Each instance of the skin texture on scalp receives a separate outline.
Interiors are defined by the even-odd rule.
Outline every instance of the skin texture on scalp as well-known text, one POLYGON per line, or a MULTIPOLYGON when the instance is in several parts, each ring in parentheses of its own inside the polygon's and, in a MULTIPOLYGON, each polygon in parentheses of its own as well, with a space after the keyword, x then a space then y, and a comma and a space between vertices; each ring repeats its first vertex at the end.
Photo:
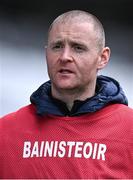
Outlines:
POLYGON ((74 11, 70 11, 63 14, 57 17, 53 22, 49 28, 49 31, 47 32, 50 32, 52 28, 54 25, 54 24, 58 23, 63 24, 70 22, 70 24, 74 22, 80 23, 84 22, 88 22, 93 25, 94 29, 92 29, 96 32, 97 36, 97 44, 99 48, 103 48, 105 45, 105 34, 103 26, 96 16, 94 16, 94 15, 84 11, 78 10, 72 10, 74 11))

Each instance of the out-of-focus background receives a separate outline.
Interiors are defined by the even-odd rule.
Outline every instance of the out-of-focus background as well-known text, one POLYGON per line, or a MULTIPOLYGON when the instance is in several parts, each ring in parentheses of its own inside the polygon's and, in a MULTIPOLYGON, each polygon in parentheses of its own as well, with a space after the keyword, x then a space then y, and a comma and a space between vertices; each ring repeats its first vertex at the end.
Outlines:
POLYGON ((0 0, 0 117, 30 103, 29 98, 33 91, 34 91, 44 82, 48 80, 47 71, 45 60, 45 54, 44 47, 46 43, 47 35, 47 31, 50 24, 58 15, 68 10, 77 9, 85 10, 97 16, 101 21, 105 29, 106 35, 106 45, 110 47, 112 52, 109 65, 99 73, 102 74, 113 77, 120 82, 129 100, 129 106, 133 108, 133 0, 55 0, 4 0, 0 0))

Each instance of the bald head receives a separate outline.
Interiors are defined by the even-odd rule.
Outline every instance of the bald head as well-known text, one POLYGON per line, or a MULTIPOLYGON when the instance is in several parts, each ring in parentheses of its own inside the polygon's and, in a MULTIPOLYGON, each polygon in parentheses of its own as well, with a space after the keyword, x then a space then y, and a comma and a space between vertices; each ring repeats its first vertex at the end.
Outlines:
POLYGON ((51 25, 49 29, 49 33, 50 32, 54 25, 57 24, 62 24, 64 25, 70 23, 68 24, 77 23, 84 23, 84 22, 92 25, 93 27, 93 32, 95 33, 97 45, 100 50, 105 46, 105 36, 104 29, 101 23, 97 18, 97 17, 87 12, 79 10, 73 10, 62 14, 55 19, 51 25))

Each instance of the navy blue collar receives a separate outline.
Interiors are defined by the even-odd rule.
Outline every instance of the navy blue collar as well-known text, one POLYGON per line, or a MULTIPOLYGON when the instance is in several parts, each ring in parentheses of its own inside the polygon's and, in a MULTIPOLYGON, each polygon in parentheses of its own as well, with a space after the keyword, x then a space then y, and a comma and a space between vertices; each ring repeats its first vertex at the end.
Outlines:
POLYGON ((94 96, 85 100, 86 101, 81 101, 77 100, 75 101, 71 111, 69 111, 65 103, 52 97, 51 94, 51 82, 49 81, 43 84, 31 95, 30 99, 32 104, 36 105, 37 114, 42 115, 47 114, 51 114, 61 116, 67 116, 65 115, 72 116, 77 116, 81 114, 90 113, 95 112, 110 104, 114 104, 116 103, 128 105, 128 102, 126 97, 122 89, 117 81, 112 78, 100 75, 97 78, 96 92, 94 96))

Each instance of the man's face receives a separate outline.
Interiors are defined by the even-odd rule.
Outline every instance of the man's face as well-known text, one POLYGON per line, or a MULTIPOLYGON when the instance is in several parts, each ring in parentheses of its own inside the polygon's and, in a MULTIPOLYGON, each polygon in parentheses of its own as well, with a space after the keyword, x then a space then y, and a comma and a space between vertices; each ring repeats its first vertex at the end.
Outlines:
POLYGON ((53 86, 57 89, 68 90, 80 88, 85 88, 89 85, 95 81, 97 73, 98 67, 99 58, 101 58, 98 52, 98 48, 96 42, 96 36, 92 25, 85 22, 83 23, 84 22, 80 23, 67 23, 63 24, 59 23, 54 24, 49 34, 48 41, 48 46, 46 52, 46 56, 48 68, 48 73, 51 80, 53 86))

